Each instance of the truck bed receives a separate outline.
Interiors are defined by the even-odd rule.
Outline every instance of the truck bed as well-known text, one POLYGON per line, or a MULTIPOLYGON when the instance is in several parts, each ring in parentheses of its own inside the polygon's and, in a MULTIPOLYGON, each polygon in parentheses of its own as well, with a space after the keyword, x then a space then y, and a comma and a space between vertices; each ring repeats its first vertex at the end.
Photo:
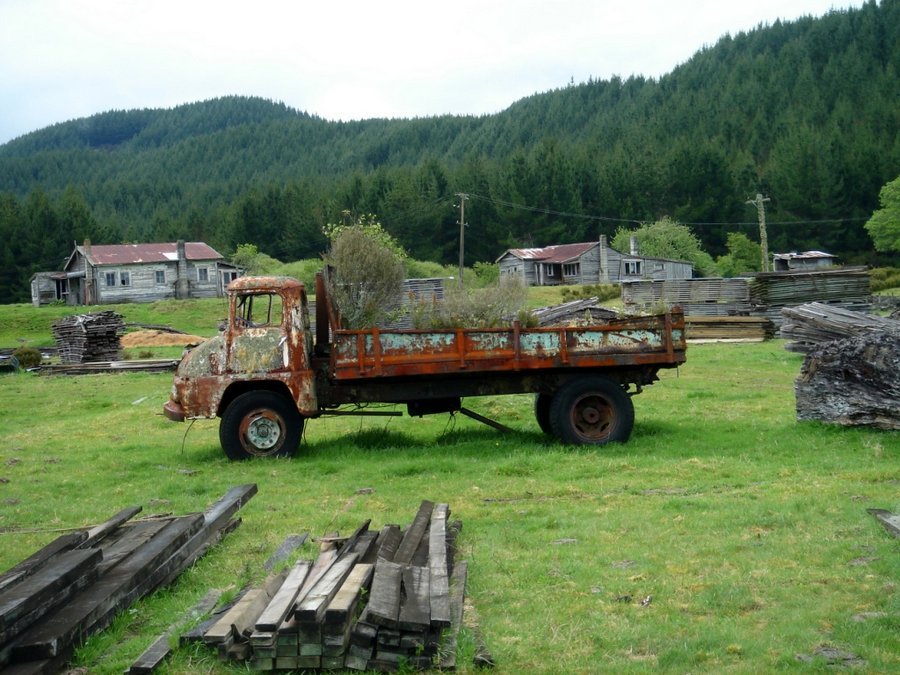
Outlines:
POLYGON ((422 375, 475 373, 594 367, 621 367, 651 365, 674 367, 685 361, 684 315, 679 307, 665 314, 617 319, 605 325, 582 327, 550 327, 521 329, 516 322, 512 327, 488 329, 410 330, 382 330, 377 328, 362 330, 333 330, 330 354, 331 377, 338 381, 388 377, 405 377, 422 375))

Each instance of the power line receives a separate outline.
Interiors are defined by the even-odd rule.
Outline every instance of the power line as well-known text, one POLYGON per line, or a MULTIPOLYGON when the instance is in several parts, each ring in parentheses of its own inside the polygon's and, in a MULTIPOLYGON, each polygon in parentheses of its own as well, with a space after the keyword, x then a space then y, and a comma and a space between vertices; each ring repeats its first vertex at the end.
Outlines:
MULTIPOLYGON (((611 222, 628 223, 638 225, 642 225, 650 221, 644 220, 631 219, 567 212, 529 206, 499 199, 469 193, 470 198, 479 200, 510 208, 542 214, 591 220, 611 222)), ((807 225, 867 221, 869 217, 840 217, 825 219, 782 221, 767 221, 768 226, 801 225, 807 225)), ((692 222, 677 221, 682 225, 695 226, 751 226, 758 225, 758 221, 692 222)))

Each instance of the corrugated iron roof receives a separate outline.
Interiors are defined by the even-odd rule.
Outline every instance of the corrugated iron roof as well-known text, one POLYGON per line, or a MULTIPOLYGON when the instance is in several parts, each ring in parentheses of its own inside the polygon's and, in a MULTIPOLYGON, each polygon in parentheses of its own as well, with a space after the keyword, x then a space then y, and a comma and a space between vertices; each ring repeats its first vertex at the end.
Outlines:
POLYGON ((837 256, 821 251, 813 250, 800 253, 795 252, 778 254, 773 254, 773 258, 781 260, 804 259, 819 259, 834 258, 837 256))
POLYGON ((531 248, 511 249, 508 251, 520 259, 527 260, 537 260, 548 263, 565 263, 576 259, 592 248, 598 246, 598 242, 581 243, 557 245, 540 248, 531 248))
MULTIPOLYGON (((91 245, 87 247, 79 246, 78 248, 90 261, 95 266, 166 262, 174 262, 178 260, 177 242, 163 243, 108 245, 91 245)), ((187 260, 214 260, 224 258, 221 254, 204 242, 185 242, 185 255, 187 260)))

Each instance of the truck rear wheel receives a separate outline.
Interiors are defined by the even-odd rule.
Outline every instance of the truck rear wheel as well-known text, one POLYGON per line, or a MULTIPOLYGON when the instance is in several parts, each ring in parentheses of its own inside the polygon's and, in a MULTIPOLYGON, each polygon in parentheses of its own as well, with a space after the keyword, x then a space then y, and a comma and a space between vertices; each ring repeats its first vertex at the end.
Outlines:
POLYGON ((554 435, 550 419, 550 408, 553 398, 552 394, 542 393, 537 393, 535 396, 534 406, 535 416, 540 429, 547 435, 554 435))
POLYGON ((303 428, 303 418, 292 402, 284 396, 268 391, 255 391, 242 394, 233 400, 223 414, 220 424, 220 441, 225 454, 232 460, 244 460, 254 457, 288 457, 294 454, 299 444, 303 428))
POLYGON ((550 408, 550 421, 553 434, 568 444, 601 444, 617 441, 626 441, 630 435, 634 421, 634 410, 632 400, 618 383, 603 377, 582 377, 566 383, 554 396, 550 408))

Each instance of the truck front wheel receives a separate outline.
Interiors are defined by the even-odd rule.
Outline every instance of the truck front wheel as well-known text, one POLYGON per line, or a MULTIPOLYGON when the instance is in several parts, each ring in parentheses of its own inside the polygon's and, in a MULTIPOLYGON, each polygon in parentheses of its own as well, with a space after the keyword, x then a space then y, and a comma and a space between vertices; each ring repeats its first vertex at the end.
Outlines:
POLYGON ((634 421, 634 409, 631 399, 619 384, 604 377, 581 377, 566 384, 554 395, 550 408, 550 421, 554 435, 567 444, 601 444, 617 441, 626 441, 630 435, 634 421))
POLYGON ((255 391, 242 394, 233 400, 223 414, 220 424, 220 441, 225 454, 232 460, 244 460, 254 457, 288 457, 294 454, 299 444, 303 428, 303 418, 290 400, 284 396, 268 391, 255 391))

